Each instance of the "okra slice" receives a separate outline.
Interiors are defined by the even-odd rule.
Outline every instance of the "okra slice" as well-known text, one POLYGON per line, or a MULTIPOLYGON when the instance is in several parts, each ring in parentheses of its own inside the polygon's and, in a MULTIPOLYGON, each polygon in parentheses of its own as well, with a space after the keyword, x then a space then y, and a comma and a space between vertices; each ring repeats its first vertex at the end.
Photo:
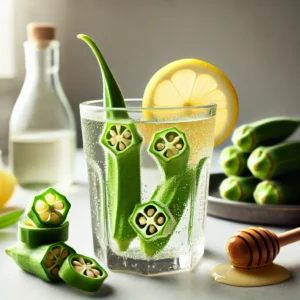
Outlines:
POLYGON ((221 183, 219 187, 219 191, 222 198, 228 200, 236 201, 241 202, 254 202, 254 199, 253 194, 256 188, 256 187, 260 182, 260 180, 252 176, 244 177, 235 176, 231 176, 226 178, 221 182, 221 183))
POLYGON ((49 188, 42 193, 34 197, 32 202, 28 210, 27 215, 33 222, 37 227, 55 227, 60 225, 64 222, 67 217, 71 205, 65 196, 61 194, 52 188, 49 188))
POLYGON ((62 266, 59 271, 59 275, 62 280, 71 286, 87 292, 95 292, 99 290, 104 281, 108 275, 106 271, 93 259, 89 257, 84 256, 80 254, 72 254, 65 260, 62 266))
POLYGON ((123 124, 107 123, 100 142, 106 148, 107 166, 107 190, 110 226, 110 231, 117 244, 120 251, 126 251, 132 240, 136 237, 136 233, 130 225, 128 220, 136 204, 141 202, 140 150, 142 142, 142 138, 133 123, 123 124))
POLYGON ((177 127, 173 127, 155 133, 151 143, 149 147, 149 151, 157 160, 163 172, 165 179, 167 179, 181 172, 187 168, 188 164, 190 149, 189 144, 186 137, 184 133, 176 128, 177 127))
POLYGON ((145 240, 154 240, 158 238, 168 236, 171 231, 175 225, 175 221, 173 216, 169 210, 166 206, 159 203, 152 201, 142 204, 136 205, 136 206, 130 218, 130 222, 133 228, 137 233, 139 237, 145 240))
POLYGON ((26 272, 34 275, 42 280, 55 282, 61 280, 58 274, 61 267, 66 258, 71 254, 75 253, 75 250, 64 243, 57 243, 39 246, 40 247, 31 248, 23 243, 19 242, 10 248, 6 249, 6 253, 10 256, 21 269, 26 272))
POLYGON ((42 245, 54 243, 59 242, 64 242, 68 240, 69 224, 68 220, 61 225, 57 227, 45 228, 40 228, 35 225, 30 219, 26 219, 19 221, 18 226, 18 239, 32 248, 42 245))

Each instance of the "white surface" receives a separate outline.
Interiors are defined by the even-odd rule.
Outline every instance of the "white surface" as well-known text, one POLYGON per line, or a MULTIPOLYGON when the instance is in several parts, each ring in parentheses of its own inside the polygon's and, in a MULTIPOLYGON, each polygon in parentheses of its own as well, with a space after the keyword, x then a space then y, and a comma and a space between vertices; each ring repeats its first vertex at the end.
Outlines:
MULTIPOLYGON (((275 261, 293 271, 293 278, 288 282, 273 286, 257 288, 238 288, 215 283, 210 277, 210 271, 215 265, 227 261, 225 250, 226 241, 234 232, 250 225, 231 222, 208 217, 207 222, 205 254, 198 266, 193 272, 163 277, 151 278, 143 277, 122 273, 113 273, 108 270, 109 275, 98 294, 92 297, 117 300, 184 299, 201 299, 206 300, 213 299, 217 300, 224 299, 285 299, 294 300, 299 299, 300 285, 300 242, 284 247, 275 261)), ((0 299, 7 300, 16 299, 29 300, 41 299, 45 300, 72 299, 87 299, 91 297, 62 283, 54 284, 44 282, 35 277, 25 273, 4 253, 5 248, 16 242, 16 225, 8 229, 0 231, 0 299)), ((67 243, 81 253, 93 257, 93 250, 90 217, 89 198, 86 167, 81 150, 78 154, 76 173, 76 184, 68 190, 64 192, 72 203, 72 207, 69 214, 70 228, 70 237, 67 243)), ((18 189, 10 203, 23 205, 25 207, 29 198, 34 193, 18 189)), ((267 227, 277 233, 285 231, 286 229, 267 227)), ((212 172, 218 171, 215 158, 212 172)))

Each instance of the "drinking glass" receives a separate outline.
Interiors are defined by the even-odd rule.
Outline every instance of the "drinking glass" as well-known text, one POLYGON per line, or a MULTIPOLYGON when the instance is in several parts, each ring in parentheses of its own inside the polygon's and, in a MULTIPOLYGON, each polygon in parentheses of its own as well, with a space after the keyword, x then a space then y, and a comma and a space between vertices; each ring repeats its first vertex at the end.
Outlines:
POLYGON ((95 255, 111 270, 134 273, 151 276, 191 270, 196 266, 204 251, 204 241, 210 164, 213 151, 216 105, 173 108, 142 108, 142 99, 126 99, 126 108, 106 108, 103 100, 88 101, 80 104, 80 113, 83 138, 83 144, 88 171, 93 239, 95 255), (120 118, 111 118, 113 111, 120 111, 120 118))

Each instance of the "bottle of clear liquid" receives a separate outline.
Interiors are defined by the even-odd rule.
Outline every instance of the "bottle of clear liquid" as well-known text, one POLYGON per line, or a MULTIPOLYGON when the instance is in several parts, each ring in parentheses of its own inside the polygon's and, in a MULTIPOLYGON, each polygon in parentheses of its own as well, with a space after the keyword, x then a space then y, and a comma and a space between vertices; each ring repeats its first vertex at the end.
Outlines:
POLYGON ((26 72, 25 80, 21 91, 15 105, 11 116, 9 128, 9 167, 16 177, 20 185, 25 188, 42 188, 50 186, 68 186, 72 184, 75 159, 76 143, 76 129, 74 116, 59 79, 59 42, 55 38, 55 27, 51 25, 30 23, 27 28, 28 40, 24 43, 26 72))

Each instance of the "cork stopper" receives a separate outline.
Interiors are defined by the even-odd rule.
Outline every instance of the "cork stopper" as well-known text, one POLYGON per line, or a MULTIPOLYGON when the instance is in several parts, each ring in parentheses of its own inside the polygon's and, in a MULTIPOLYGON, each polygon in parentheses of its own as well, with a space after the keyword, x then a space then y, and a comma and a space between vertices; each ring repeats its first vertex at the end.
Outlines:
POLYGON ((27 37, 28 41, 32 41, 33 42, 41 49, 47 48, 47 47, 52 40, 55 40, 56 36, 56 28, 53 24, 45 23, 29 23, 27 26, 27 37))

